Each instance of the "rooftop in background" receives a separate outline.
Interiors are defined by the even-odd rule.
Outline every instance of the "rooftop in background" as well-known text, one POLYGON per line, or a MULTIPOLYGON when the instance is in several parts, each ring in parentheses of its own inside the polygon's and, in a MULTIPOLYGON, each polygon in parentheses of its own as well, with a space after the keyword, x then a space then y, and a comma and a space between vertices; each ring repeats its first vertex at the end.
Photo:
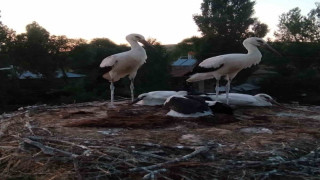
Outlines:
POLYGON ((196 65, 197 63, 197 61, 193 56, 194 53, 189 51, 188 56, 181 56, 178 60, 174 61, 171 65, 171 75, 174 77, 181 77, 192 70, 196 65))
MULTIPOLYGON (((33 73, 29 71, 24 71, 26 72, 18 73, 16 71, 18 79, 38 79, 43 78, 43 75, 39 73, 37 74, 33 73)), ((66 72, 67 79, 68 78, 78 78, 85 77, 86 75, 69 72, 66 72)), ((63 74, 62 71, 58 71, 57 70, 55 78, 56 77, 57 78, 63 78, 63 74)), ((0 68, 0 71, 11 70, 15 68, 11 65, 11 66, 3 68, 0 68)))
MULTIPOLYGON (((18 78, 21 79, 39 79, 43 77, 42 74, 35 74, 29 71, 26 71, 18 75, 18 78)), ((66 72, 67 79, 68 78, 78 78, 85 77, 85 75, 79 74, 68 72, 66 72)), ((55 77, 58 78, 63 78, 63 73, 61 71, 57 71, 55 77)))
POLYGON ((172 66, 194 66, 192 65, 196 64, 197 60, 192 58, 192 59, 187 58, 189 57, 183 56, 185 57, 181 57, 177 60, 172 63, 172 66))

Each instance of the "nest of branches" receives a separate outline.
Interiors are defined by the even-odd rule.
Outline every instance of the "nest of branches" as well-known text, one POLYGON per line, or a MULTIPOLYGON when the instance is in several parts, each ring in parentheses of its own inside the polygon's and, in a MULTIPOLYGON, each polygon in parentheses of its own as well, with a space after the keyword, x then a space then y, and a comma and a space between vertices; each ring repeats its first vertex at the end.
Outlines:
POLYGON ((3 114, 0 118, 1 127, 0 134, 0 176, 5 179, 23 178, 28 179, 160 179, 186 179, 184 180, 221 178, 236 179, 300 178, 315 178, 320 176, 320 150, 319 146, 320 128, 320 116, 314 107, 262 108, 246 108, 237 110, 233 116, 225 115, 194 119, 178 119, 165 116, 167 110, 160 107, 131 106, 124 102, 119 102, 116 109, 109 109, 104 102, 93 102, 89 103, 56 106, 38 106, 26 107, 10 114, 3 114))

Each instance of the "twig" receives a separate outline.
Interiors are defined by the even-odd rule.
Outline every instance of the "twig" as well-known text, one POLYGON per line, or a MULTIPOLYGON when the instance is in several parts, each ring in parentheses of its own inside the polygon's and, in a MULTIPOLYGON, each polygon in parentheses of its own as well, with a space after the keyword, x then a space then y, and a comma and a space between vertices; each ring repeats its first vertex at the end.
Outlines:
POLYGON ((91 152, 95 152, 101 155, 103 155, 103 157, 109 160, 112 160, 112 158, 110 158, 110 156, 98 150, 93 149, 86 146, 82 145, 67 141, 63 140, 59 140, 55 138, 52 138, 40 136, 29 136, 28 138, 32 140, 37 140, 46 141, 57 142, 66 144, 74 146, 79 147, 86 150, 88 150, 83 153, 83 154, 87 155, 91 153, 91 152))
POLYGON ((136 154, 138 154, 146 156, 155 158, 165 160, 171 160, 173 159, 169 158, 157 155, 150 153, 142 152, 133 150, 132 152, 136 154))
POLYGON ((167 146, 151 143, 142 143, 144 144, 139 144, 141 145, 150 147, 161 148, 167 148, 174 149, 189 150, 194 150, 196 149, 186 146, 180 146, 182 145, 174 146, 167 146))
POLYGON ((35 146, 41 149, 43 153, 50 155, 55 155, 56 153, 60 153, 70 157, 73 158, 77 158, 78 156, 78 155, 65 151, 58 149, 48 146, 42 144, 38 142, 32 140, 28 138, 22 138, 23 142, 24 142, 31 145, 35 146))
POLYGON ((32 129, 33 128, 28 120, 27 122, 26 120, 25 127, 27 127, 31 134, 34 135, 35 135, 32 129))
POLYGON ((77 176, 77 178, 78 180, 82 180, 83 179, 80 173, 79 168, 79 163, 77 158, 74 158, 73 161, 75 172, 77 176))
POLYGON ((96 168, 103 172, 107 175, 110 175, 110 172, 105 170, 102 168, 98 166, 96 168))
POLYGON ((129 169, 130 172, 134 172, 146 170, 154 169, 158 169, 170 164, 172 164, 183 161, 187 160, 201 153, 203 153, 209 151, 214 146, 206 146, 202 147, 189 154, 176 159, 161 163, 149 166, 141 167, 140 167, 129 169))
POLYGON ((254 177, 261 177, 258 179, 264 180, 270 177, 270 175, 272 175, 278 173, 278 170, 274 169, 274 170, 269 171, 257 174, 254 175, 254 177))
POLYGON ((161 172, 165 172, 168 170, 164 169, 158 169, 160 170, 155 170, 150 172, 150 173, 147 174, 142 178, 143 180, 152 179, 152 180, 155 179, 155 175, 161 173, 161 172))

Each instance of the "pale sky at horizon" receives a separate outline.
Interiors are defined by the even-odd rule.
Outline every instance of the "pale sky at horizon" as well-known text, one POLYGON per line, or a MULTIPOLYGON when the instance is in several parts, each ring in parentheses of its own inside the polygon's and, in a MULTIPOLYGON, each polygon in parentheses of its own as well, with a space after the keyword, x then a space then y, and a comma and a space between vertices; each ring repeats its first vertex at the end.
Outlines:
MULTIPOLYGON (((35 21, 52 35, 65 35, 69 38, 82 38, 88 40, 95 38, 108 38, 118 44, 126 43, 125 36, 131 33, 138 33, 143 35, 147 38, 154 38, 163 44, 173 44, 181 42, 183 39, 201 35, 193 19, 192 15, 201 13, 200 7, 203 0, 89 0, 7 0, 0 0, 0 6, 1 16, 0 21, 19 34, 25 32, 25 26, 35 21)), ((302 15, 306 15, 310 10, 315 8, 315 2, 320 2, 320 0, 256 0, 255 11, 255 16, 262 22, 268 24, 270 31, 268 37, 272 36, 273 32, 277 29, 276 25, 278 24, 280 15, 296 7, 301 9, 302 15)))

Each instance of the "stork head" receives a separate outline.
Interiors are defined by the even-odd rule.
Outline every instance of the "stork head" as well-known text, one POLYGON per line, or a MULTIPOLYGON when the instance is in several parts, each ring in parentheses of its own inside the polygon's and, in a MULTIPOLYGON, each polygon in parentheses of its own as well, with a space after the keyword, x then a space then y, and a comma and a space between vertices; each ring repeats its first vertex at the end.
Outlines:
POLYGON ((258 47, 262 47, 271 51, 276 54, 280 56, 282 56, 279 52, 272 48, 266 41, 261 38, 255 37, 249 37, 251 38, 246 38, 248 39, 244 40, 243 44, 244 44, 248 43, 258 47))
POLYGON ((277 102, 270 96, 266 94, 258 94, 254 96, 259 98, 258 99, 265 102, 271 104, 269 105, 275 104, 279 106, 282 106, 277 102))
POLYGON ((137 34, 133 33, 135 34, 130 34, 126 36, 126 40, 128 41, 132 41, 139 42, 146 46, 150 46, 148 47, 153 46, 147 42, 144 37, 145 36, 139 35, 141 34, 137 34))

